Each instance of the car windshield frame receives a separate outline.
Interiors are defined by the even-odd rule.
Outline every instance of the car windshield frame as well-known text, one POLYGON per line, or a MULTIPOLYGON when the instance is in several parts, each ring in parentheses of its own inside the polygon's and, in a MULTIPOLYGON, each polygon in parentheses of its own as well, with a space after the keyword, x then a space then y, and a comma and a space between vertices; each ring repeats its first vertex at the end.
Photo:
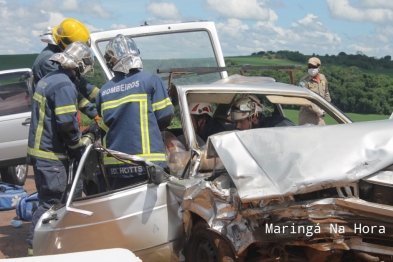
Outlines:
POLYGON ((141 56, 144 66, 144 71, 159 75, 168 87, 170 81, 176 85, 201 84, 211 83, 221 79, 227 77, 227 72, 217 72, 201 75, 193 73, 187 73, 186 70, 167 73, 157 73, 157 69, 165 69, 180 68, 184 69, 194 67, 224 67, 225 65, 216 30, 213 22, 191 22, 188 23, 146 26, 116 30, 112 30, 100 32, 94 32, 91 34, 92 42, 92 49, 105 74, 107 81, 113 77, 113 73, 107 66, 104 57, 106 43, 118 34, 131 36, 136 43, 141 52, 141 56), (170 45, 162 44, 169 41, 173 44, 170 45), (190 49, 190 45, 194 47, 190 49))

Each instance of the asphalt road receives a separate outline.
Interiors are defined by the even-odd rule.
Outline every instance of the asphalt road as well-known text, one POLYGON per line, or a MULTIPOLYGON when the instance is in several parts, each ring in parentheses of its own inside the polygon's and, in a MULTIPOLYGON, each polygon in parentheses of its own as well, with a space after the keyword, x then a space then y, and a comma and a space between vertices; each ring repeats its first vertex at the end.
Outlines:
MULTIPOLYGON (((12 219, 16 218, 16 213, 15 209, 11 209, 13 210, 0 211, 0 259, 5 258, 12 258, 25 257, 27 254, 27 247, 28 243, 27 240, 30 228, 30 222, 24 222, 22 226, 17 228, 13 227, 11 224, 12 219)), ((32 167, 29 167, 27 180, 24 187, 28 194, 34 193, 36 190, 34 180, 32 167)))

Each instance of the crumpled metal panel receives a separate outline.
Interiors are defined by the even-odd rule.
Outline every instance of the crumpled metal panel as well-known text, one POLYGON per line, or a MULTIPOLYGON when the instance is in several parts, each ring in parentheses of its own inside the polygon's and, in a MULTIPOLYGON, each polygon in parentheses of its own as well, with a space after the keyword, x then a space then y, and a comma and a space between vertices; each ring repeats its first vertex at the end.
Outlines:
POLYGON ((209 156, 217 153, 235 184, 241 199, 245 202, 285 196, 294 194, 305 193, 328 187, 345 185, 350 182, 356 181, 393 164, 393 121, 387 120, 366 122, 327 126, 309 126, 266 128, 239 131, 211 136, 209 140, 216 152, 208 152, 209 156))

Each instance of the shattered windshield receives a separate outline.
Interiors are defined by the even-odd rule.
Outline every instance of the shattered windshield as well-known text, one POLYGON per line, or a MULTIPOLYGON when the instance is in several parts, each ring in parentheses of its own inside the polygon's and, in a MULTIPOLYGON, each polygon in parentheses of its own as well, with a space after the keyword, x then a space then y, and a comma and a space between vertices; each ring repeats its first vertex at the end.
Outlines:
MULTIPOLYGON (((218 65, 209 34, 205 31, 187 32, 139 36, 132 36, 139 49, 143 63, 143 71, 157 74, 157 69, 179 68, 202 67, 217 67, 218 65)), ((174 85, 182 84, 211 83, 221 79, 219 72, 199 75, 193 74, 185 74, 180 71, 172 75, 174 85)), ((101 54, 105 54, 105 47, 109 41, 103 41, 98 43, 101 54)), ((168 84, 169 73, 160 73, 159 76, 163 78, 164 82, 168 84)))

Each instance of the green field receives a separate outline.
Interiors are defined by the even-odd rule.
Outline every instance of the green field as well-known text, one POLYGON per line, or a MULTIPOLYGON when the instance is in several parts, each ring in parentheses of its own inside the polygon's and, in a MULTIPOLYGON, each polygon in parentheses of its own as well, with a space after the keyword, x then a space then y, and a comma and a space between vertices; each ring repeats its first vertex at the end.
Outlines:
POLYGON ((0 55, 0 70, 4 70, 22 68, 31 68, 38 54, 23 54, 21 55, 0 55))
POLYGON ((241 65, 248 64, 255 66, 281 66, 296 65, 300 64, 293 61, 277 59, 268 59, 264 57, 256 56, 235 56, 233 57, 225 57, 225 61, 227 65, 233 64, 237 64, 241 65))
MULTIPOLYGON (((387 115, 366 115, 351 113, 347 113, 346 115, 354 122, 360 122, 371 121, 388 119, 391 116, 387 115)), ((298 124, 298 110, 294 110, 286 109, 284 111, 286 117, 292 121, 296 124, 298 124)), ((87 116, 82 114, 82 126, 86 126, 90 124, 92 121, 87 116)), ((332 118, 330 116, 326 116, 325 121, 327 125, 337 124, 337 122, 332 118)), ((180 127, 181 127, 181 122, 176 117, 174 123, 171 124, 171 128, 180 127)))
MULTIPOLYGON (((289 60, 275 59, 274 56, 270 59, 266 57, 256 56, 233 56, 231 57, 225 57, 225 59, 227 66, 236 65, 243 65, 248 64, 256 66, 279 66, 298 65, 300 64, 289 60)), ((18 68, 30 68, 38 54, 24 54, 22 55, 0 55, 0 70, 4 70, 18 68)), ((366 115, 351 113, 346 114, 355 122, 369 121, 385 119, 389 119, 389 115, 366 115)), ((385 69, 379 70, 366 70, 362 69, 362 71, 372 74, 385 74, 393 78, 393 71, 385 69)), ((285 110, 286 116, 294 122, 297 123, 298 111, 294 110, 285 110)), ((91 122, 87 117, 83 115, 82 118, 83 126, 91 122)), ((325 120, 327 124, 334 124, 336 121, 328 117, 327 116, 325 120)), ((325 65, 328 67, 331 65, 325 65)))
MULTIPOLYGON (((346 113, 347 116, 354 122, 360 122, 371 121, 388 119, 391 115, 366 115, 351 113, 346 113)), ((286 109, 284 111, 286 117, 288 118, 296 124, 298 124, 298 110, 294 110, 286 109)), ((329 116, 325 116, 325 121, 327 125, 335 124, 337 123, 334 119, 329 116)))
MULTIPOLYGON (((234 56, 232 57, 225 57, 225 61, 227 65, 243 65, 248 64, 256 66, 285 66, 294 65, 307 66, 304 64, 300 64, 296 62, 289 60, 277 59, 273 58, 269 59, 267 57, 257 56, 234 56)), ((386 75, 393 78, 393 71, 389 69, 381 69, 375 70, 359 69, 364 73, 376 75, 386 75)), ((328 64, 324 64, 323 67, 329 68, 334 65, 328 64)))

